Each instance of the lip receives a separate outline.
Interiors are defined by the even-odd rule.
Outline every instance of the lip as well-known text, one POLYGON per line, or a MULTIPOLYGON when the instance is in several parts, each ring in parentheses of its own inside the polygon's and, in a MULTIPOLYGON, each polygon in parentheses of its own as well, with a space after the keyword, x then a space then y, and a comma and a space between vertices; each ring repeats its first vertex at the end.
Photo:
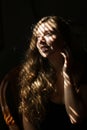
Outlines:
POLYGON ((49 50, 47 48, 43 48, 41 49, 43 52, 47 52, 49 50))
POLYGON ((49 50, 49 46, 43 45, 45 46, 42 46, 40 47, 43 52, 45 52, 49 50))

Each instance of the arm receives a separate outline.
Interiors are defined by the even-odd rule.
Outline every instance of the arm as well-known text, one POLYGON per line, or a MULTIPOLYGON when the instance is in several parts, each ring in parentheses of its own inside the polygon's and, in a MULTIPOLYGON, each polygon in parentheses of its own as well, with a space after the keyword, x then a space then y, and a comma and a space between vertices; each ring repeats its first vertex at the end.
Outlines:
POLYGON ((64 56, 65 61, 63 69, 64 84, 64 98, 66 110, 69 116, 71 123, 75 124, 76 123, 80 123, 85 117, 86 116, 87 116, 86 108, 87 109, 85 106, 84 101, 82 99, 82 95, 77 92, 76 91, 74 87, 75 86, 71 86, 73 85, 71 84, 69 75, 66 73, 67 65, 67 58, 65 54, 61 54, 64 56))
POLYGON ((8 77, 7 76, 3 79, 5 80, 2 80, 1 84, 0 82, 0 105, 4 119, 4 120, 6 124, 9 129, 10 130, 19 130, 19 128, 16 123, 14 119, 13 118, 13 117, 10 112, 9 108, 7 104, 6 97, 6 90, 8 86, 8 80, 7 79, 8 77))
POLYGON ((76 123, 80 123, 83 119, 83 117, 84 119, 86 115, 87 117, 87 113, 84 112, 86 112, 86 108, 84 103, 82 99, 81 100, 81 96, 80 98, 79 96, 74 89, 72 85, 64 87, 64 97, 66 110, 69 116, 71 121, 73 124, 76 123))

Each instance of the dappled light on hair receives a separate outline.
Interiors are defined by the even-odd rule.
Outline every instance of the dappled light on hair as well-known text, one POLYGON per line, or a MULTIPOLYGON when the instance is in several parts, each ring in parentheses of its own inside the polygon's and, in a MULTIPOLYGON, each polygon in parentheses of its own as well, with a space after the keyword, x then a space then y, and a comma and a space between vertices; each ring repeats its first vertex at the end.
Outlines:
POLYGON ((22 113, 23 111, 25 115, 28 120, 35 126, 36 126, 43 121, 47 113, 46 112, 47 109, 45 108, 47 104, 48 104, 50 100, 55 102, 56 103, 65 103, 64 105, 72 123, 75 124, 79 119, 80 121, 80 112, 82 109, 79 102, 78 104, 80 108, 78 112, 78 107, 76 104, 78 100, 74 101, 73 101, 77 93, 76 94, 76 89, 74 89, 76 84, 76 81, 74 82, 73 74, 71 70, 73 67, 72 54, 71 49, 72 46, 70 34, 69 27, 67 27, 68 23, 66 22, 61 18, 54 16, 48 16, 43 18, 34 26, 31 39, 29 48, 26 54, 26 58, 25 62, 22 67, 20 74, 20 84, 21 88, 20 95, 21 100, 19 108, 22 113))

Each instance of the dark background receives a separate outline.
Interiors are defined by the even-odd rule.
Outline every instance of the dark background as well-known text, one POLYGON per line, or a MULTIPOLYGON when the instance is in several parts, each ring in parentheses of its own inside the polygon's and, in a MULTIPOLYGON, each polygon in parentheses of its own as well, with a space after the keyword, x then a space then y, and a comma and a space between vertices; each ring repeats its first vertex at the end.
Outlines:
MULTIPOLYGON (((87 16, 86 11, 87 13, 86 1, 74 0, 1 0, 0 3, 0 46, 0 81, 6 73, 12 68, 16 65, 18 65, 22 59, 24 55, 25 49, 26 51, 27 45, 28 37, 31 31, 33 24, 35 24, 42 16, 51 15, 55 14, 64 17, 65 19, 69 19, 73 22, 74 28, 74 29, 79 35, 79 42, 85 46, 85 50, 87 51, 87 27, 87 16)), ((1 116, 0 123, 0 130, 5 130, 3 126, 2 120, 1 122, 2 117, 1 116)))
POLYGON ((32 25, 39 20, 42 16, 54 14, 64 17, 66 19, 70 19, 75 25, 75 29, 80 35, 81 41, 85 43, 86 45, 86 36, 87 22, 87 18, 86 11, 87 13, 86 2, 83 0, 84 1, 74 0, 20 0, 22 1, 14 0, 16 1, 8 0, 10 1, 5 0, 1 0, 0 7, 0 19, 1 17, 0 24, 0 78, 2 78, 4 74, 5 73, 21 60, 27 45, 28 37, 31 30, 32 25))

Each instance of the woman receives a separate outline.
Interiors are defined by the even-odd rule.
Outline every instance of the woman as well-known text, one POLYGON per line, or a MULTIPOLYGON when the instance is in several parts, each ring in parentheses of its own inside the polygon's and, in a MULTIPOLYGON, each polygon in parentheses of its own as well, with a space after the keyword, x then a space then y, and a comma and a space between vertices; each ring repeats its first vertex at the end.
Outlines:
MULTIPOLYGON (((21 117, 23 125, 23 130, 39 130, 58 129, 60 128, 65 130, 66 129, 85 128, 86 127, 87 111, 86 113, 87 107, 87 100, 86 102, 87 94, 86 67, 85 59, 83 58, 86 58, 85 52, 83 53, 81 52, 79 46, 78 48, 78 44, 74 43, 72 38, 70 29, 69 24, 65 22, 62 18, 55 16, 46 16, 48 17, 43 17, 35 26, 33 30, 32 35, 29 46, 29 48, 26 53, 26 57, 24 62, 19 70, 19 73, 17 70, 17 76, 15 75, 16 79, 18 77, 17 83, 16 86, 18 85, 17 90, 17 97, 21 96, 20 97, 20 101, 16 98, 16 102, 17 106, 19 105, 19 110, 22 116, 21 117), (18 100, 20 103, 17 103, 18 100)), ((4 117, 7 122, 7 124, 13 124, 13 126, 9 128, 12 130, 20 129, 13 119, 15 119, 10 116, 4 117)), ((5 83, 2 83, 2 87, 3 85, 5 83)), ((11 81, 13 84, 12 80, 11 81)), ((14 88, 13 86, 12 89, 14 88)))
MULTIPOLYGON (((85 79, 82 77, 85 77, 85 70, 86 66, 85 64, 85 60, 81 60, 78 58, 84 55, 80 53, 78 48, 78 53, 76 48, 73 48, 74 46, 72 42, 71 34, 69 26, 63 19, 56 16, 48 16, 43 18, 36 24, 36 25, 33 30, 33 32, 30 43, 30 46, 27 52, 25 61, 20 72, 20 83, 21 87, 20 96, 21 100, 19 109, 23 114, 23 116, 24 130, 28 130, 28 129, 32 130, 36 128, 41 130, 42 129, 51 129, 56 127, 54 126, 59 126, 59 124, 64 125, 61 127, 66 128, 71 128, 77 126, 77 124, 82 124, 83 120, 87 117, 87 111, 86 113, 87 106, 86 97, 87 87, 87 83, 85 79), (60 111, 58 112, 63 114, 63 110, 61 113, 61 109, 65 109, 66 113, 67 116, 62 115, 58 115, 60 119, 55 120, 54 118, 52 119, 53 114, 51 110, 53 105, 57 107, 58 106, 59 107, 60 105, 60 111), (57 122, 57 125, 53 125, 56 124, 57 122), (64 120, 62 119, 65 118, 64 120)), ((54 106, 54 111, 56 111, 56 109, 54 106)), ((56 116, 57 112, 55 112, 56 116)))

